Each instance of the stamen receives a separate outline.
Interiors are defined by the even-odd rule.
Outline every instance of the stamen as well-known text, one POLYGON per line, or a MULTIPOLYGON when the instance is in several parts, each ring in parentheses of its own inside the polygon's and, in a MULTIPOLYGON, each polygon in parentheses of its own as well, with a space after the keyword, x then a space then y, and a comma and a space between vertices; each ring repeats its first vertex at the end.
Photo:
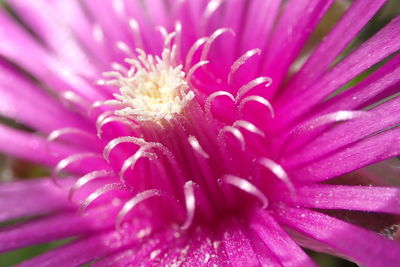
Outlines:
POLYGON ((81 153, 72 155, 65 158, 58 162, 58 163, 53 170, 51 176, 51 178, 54 184, 58 186, 60 186, 60 185, 57 180, 58 174, 67 167, 73 163, 88 158, 97 158, 102 159, 102 155, 97 153, 94 153, 88 152, 86 153, 81 153))
POLYGON ((220 131, 218 135, 218 139, 221 140, 224 138, 224 134, 227 132, 231 133, 239 142, 241 147, 242 152, 243 151, 245 151, 246 147, 246 145, 244 137, 242 133, 237 128, 230 126, 224 126, 220 131))
POLYGON ((166 48, 170 48, 172 39, 176 37, 176 32, 174 32, 167 34, 167 36, 165 38, 164 43, 164 47, 166 48))
POLYGON ((142 49, 144 48, 144 44, 143 40, 141 36, 140 28, 138 23, 135 19, 131 18, 129 20, 129 26, 133 33, 134 43, 135 41, 135 46, 142 49))
POLYGON ((65 127, 67 128, 63 128, 55 130, 54 130, 48 135, 47 139, 46 139, 48 143, 52 142, 61 137, 65 135, 72 134, 74 134, 84 136, 95 139, 95 136, 92 134, 83 130, 77 128, 69 127, 65 127))
POLYGON ((239 109, 239 113, 243 113, 243 109, 246 103, 253 101, 265 106, 266 107, 267 107, 270 112, 272 118, 276 117, 275 116, 275 113, 273 108, 270 102, 266 99, 260 96, 256 95, 252 95, 244 98, 240 101, 238 111, 239 109))
POLYGON ((71 91, 65 91, 60 94, 60 96, 61 100, 68 105, 71 105, 72 103, 72 107, 83 109, 87 109, 88 105, 89 106, 91 105, 83 98, 77 94, 71 91))
POLYGON ((181 53, 181 47, 182 29, 182 25, 180 21, 176 21, 175 26, 175 31, 176 35, 174 41, 174 47, 178 48, 177 49, 176 53, 175 58, 180 60, 181 58, 180 51, 181 53))
POLYGON ((73 196, 77 190, 84 186, 86 184, 93 180, 103 177, 111 176, 115 174, 115 172, 111 170, 98 170, 89 173, 79 178, 71 188, 69 192, 68 197, 69 201, 71 201, 73 196))
POLYGON ((133 169, 139 159, 144 158, 153 159, 157 157, 157 155, 156 154, 147 152, 146 150, 153 148, 153 146, 146 144, 137 150, 134 154, 134 155, 125 160, 122 166, 119 174, 120 180, 123 184, 126 184, 125 177, 125 173, 129 167, 133 169))
POLYGON ((218 29, 208 38, 206 43, 203 49, 200 59, 200 61, 203 61, 208 60, 208 57, 211 46, 215 41, 218 37, 225 33, 230 33, 233 35, 235 35, 234 31, 232 29, 226 28, 222 28, 218 29))
POLYGON ((243 120, 239 120, 235 122, 234 121, 233 127, 240 127, 245 129, 249 131, 262 137, 266 137, 265 136, 264 132, 263 132, 253 124, 251 122, 243 120))
POLYGON ((200 29, 204 32, 206 31, 206 27, 208 22, 210 18, 221 5, 224 1, 225 0, 213 0, 209 1, 204 11, 202 16, 200 25, 200 29))
MULTIPOLYGON (((194 98, 194 93, 189 90, 189 85, 185 78, 185 73, 182 71, 183 65, 177 65, 177 45, 171 45, 172 39, 176 36, 176 32, 168 34, 165 38, 165 47, 162 53, 162 58, 151 55, 147 55, 142 49, 136 49, 139 55, 137 59, 126 59, 125 61, 132 65, 131 69, 128 72, 127 77, 123 77, 120 73, 108 73, 108 75, 118 78, 120 94, 113 94, 122 107, 114 112, 116 115, 138 121, 152 120, 158 122, 162 119, 171 119, 175 113, 180 113, 183 108, 190 101, 194 98)), ((189 80, 197 67, 206 63, 202 62, 198 65, 194 66, 189 72, 187 76, 189 80)))
POLYGON ((293 196, 295 193, 295 189, 292 183, 289 178, 288 174, 286 172, 282 167, 282 166, 270 159, 266 158, 260 158, 258 161, 259 164, 269 170, 278 178, 285 183, 288 188, 293 196))
POLYGON ((133 55, 133 51, 130 48, 125 42, 119 41, 116 44, 116 48, 120 50, 122 52, 129 56, 132 56, 133 55))
POLYGON ((111 65, 112 69, 114 69, 114 70, 125 74, 125 76, 128 72, 128 69, 122 65, 118 63, 114 62, 111 65))
POLYGON ((184 185, 185 207, 186 205, 186 218, 182 226, 181 227, 182 231, 188 229, 191 225, 193 221, 195 213, 196 202, 194 192, 194 186, 196 186, 196 185, 193 181, 189 181, 184 184, 184 185))
POLYGON ((213 100, 217 97, 222 96, 226 96, 230 98, 234 103, 235 101, 235 99, 233 95, 226 91, 217 91, 208 96, 205 102, 205 112, 210 115, 211 115, 211 104, 213 100))
POLYGON ((120 137, 112 139, 105 147, 103 151, 103 156, 105 160, 109 163, 110 162, 109 159, 110 154, 114 148, 118 145, 122 143, 131 143, 135 144, 139 146, 142 146, 146 144, 146 141, 143 139, 135 137, 129 136, 122 136, 124 137, 120 137))
POLYGON ((194 151, 195 151, 205 158, 207 159, 209 158, 209 154, 207 154, 201 146, 196 137, 192 136, 189 136, 188 139, 189 144, 190 144, 194 151))
POLYGON ((228 75, 228 79, 227 80, 229 85, 231 85, 232 84, 233 76, 242 65, 245 64, 248 59, 255 55, 259 55, 261 54, 261 50, 257 48, 248 51, 245 53, 234 62, 231 67, 228 75))
POLYGON ((135 129, 138 128, 138 125, 133 122, 133 121, 123 117, 114 116, 110 116, 110 117, 105 118, 100 122, 96 123, 97 136, 101 139, 102 137, 102 133, 103 133, 102 129, 104 126, 105 125, 112 122, 118 122, 130 127, 131 129, 135 129))
POLYGON ((128 190, 124 184, 118 183, 110 183, 112 184, 108 184, 98 189, 94 192, 89 195, 86 199, 86 200, 81 203, 79 210, 79 214, 83 214, 83 213, 88 207, 91 203, 101 196, 110 191, 120 190, 123 191, 128 191, 128 190))
POLYGON ((125 5, 123 0, 113 0, 112 2, 112 6, 114 11, 120 19, 121 18, 125 18, 126 14, 125 9, 125 5))
POLYGON ((189 71, 187 75, 186 80, 189 84, 190 83, 193 75, 196 70, 202 66, 203 66, 209 63, 209 61, 205 60, 206 61, 201 61, 192 66, 189 71))
POLYGON ((122 106, 120 102, 120 101, 113 99, 109 100, 103 101, 97 101, 92 104, 89 110, 91 112, 94 110, 92 109, 98 108, 102 106, 120 107, 122 106))
POLYGON ((247 180, 234 175, 224 175, 220 180, 220 182, 232 185, 254 196, 259 199, 262 204, 262 209, 266 209, 268 207, 269 203, 269 202, 266 196, 254 185, 247 180))
POLYGON ((94 24, 96 25, 93 25, 92 31, 92 35, 94 40, 99 43, 103 43, 104 41, 104 33, 102 27, 98 24, 94 24))
POLYGON ((162 36, 163 39, 166 39, 168 35, 168 32, 166 28, 162 26, 157 26, 156 29, 162 36))
POLYGON ((193 60, 194 55, 199 48, 208 40, 208 37, 203 37, 199 39, 190 47, 190 48, 187 54, 185 62, 185 72, 188 72, 189 69, 193 60))
POLYGON ((259 85, 263 83, 266 83, 265 86, 266 87, 270 86, 272 83, 272 79, 268 77, 259 77, 242 86, 238 91, 236 98, 236 102, 237 101, 242 98, 242 96, 246 94, 249 91, 259 85))
POLYGON ((152 189, 139 193, 125 203, 123 207, 117 215, 115 225, 117 230, 120 231, 121 229, 121 225, 124 218, 136 205, 142 202, 147 199, 158 196, 166 196, 165 193, 155 189, 152 189))

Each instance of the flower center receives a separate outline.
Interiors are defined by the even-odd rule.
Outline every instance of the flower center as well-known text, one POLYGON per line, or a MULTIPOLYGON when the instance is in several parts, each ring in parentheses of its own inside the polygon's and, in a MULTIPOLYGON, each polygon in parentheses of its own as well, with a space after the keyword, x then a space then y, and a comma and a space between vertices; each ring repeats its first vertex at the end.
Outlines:
MULTIPOLYGON (((237 69, 246 63, 247 58, 258 54, 259 49, 250 50, 233 63, 226 82, 213 79, 221 74, 213 73, 210 67, 199 68, 208 63, 208 55, 211 46, 217 37, 230 31, 226 29, 218 29, 209 37, 199 39, 190 47, 184 61, 176 54, 178 44, 171 45, 171 40, 177 33, 166 35, 164 48, 161 56, 149 55, 137 48, 137 56, 124 60, 131 66, 127 69, 121 65, 112 67, 117 70, 104 74, 115 78, 104 83, 117 86, 120 94, 114 94, 115 99, 105 101, 99 104, 110 105, 116 108, 106 109, 98 115, 96 124, 99 138, 108 142, 103 151, 103 157, 108 162, 107 169, 91 173, 81 178, 84 182, 110 175, 112 182, 104 181, 104 185, 86 198, 82 205, 83 210, 96 198, 111 190, 127 191, 127 196, 121 196, 124 204, 117 218, 117 225, 128 219, 128 214, 141 202, 159 217, 164 216, 165 207, 178 205, 174 221, 180 223, 183 230, 192 226, 217 221, 246 212, 254 207, 268 208, 272 189, 283 185, 288 194, 292 193, 292 186, 285 171, 275 162, 267 157, 268 148, 257 146, 261 142, 265 143, 266 135, 263 127, 265 123, 259 123, 258 112, 248 108, 267 108, 273 117, 273 110, 268 100, 254 93, 255 87, 263 85, 268 86, 272 81, 267 77, 259 77, 245 84, 232 85, 237 69), (161 204, 146 201, 150 198, 162 199, 161 204), (208 89, 211 87, 228 89, 219 91, 208 89), (115 127, 115 122, 121 123, 126 127, 115 127), (184 66, 179 62, 185 62, 184 66), (196 95, 192 90, 196 89, 196 95)), ((79 184, 73 190, 79 190, 79 184)))
POLYGON ((183 107, 194 97, 194 93, 190 91, 188 83, 185 78, 186 74, 182 70, 183 65, 178 65, 175 58, 174 49, 165 48, 161 58, 157 56, 147 55, 141 50, 138 50, 139 56, 135 59, 127 59, 126 61, 131 65, 130 69, 126 72, 126 76, 117 75, 114 81, 119 87, 120 94, 114 94, 114 96, 120 103, 122 108, 115 112, 116 115, 140 121, 146 121, 148 120, 157 121, 161 119, 171 119, 175 113, 180 113, 183 107))

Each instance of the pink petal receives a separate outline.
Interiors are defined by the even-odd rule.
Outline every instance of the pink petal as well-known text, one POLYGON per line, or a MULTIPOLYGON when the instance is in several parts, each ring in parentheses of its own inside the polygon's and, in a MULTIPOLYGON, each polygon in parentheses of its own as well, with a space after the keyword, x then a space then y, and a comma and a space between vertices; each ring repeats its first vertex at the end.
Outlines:
POLYGON ((26 32, 22 30, 10 16, 1 9, 0 14, 0 37, 2 41, 0 44, 0 55, 17 64, 41 80, 53 89, 61 92, 66 91, 70 91, 74 92, 78 95, 92 101, 101 100, 105 98, 104 94, 90 85, 81 77, 77 75, 49 53, 34 39, 26 32), (13 35, 13 39, 8 37, 13 35))
MULTIPOLYGON (((46 139, 31 133, 24 132, 0 125, 0 151, 14 157, 30 161, 48 166, 54 166, 62 159, 75 154, 81 153, 86 151, 74 147, 70 145, 65 145, 54 142, 47 145, 46 139)), ((80 164, 73 164, 68 166, 68 170, 76 172, 80 174, 83 172, 93 170, 93 166, 100 168, 104 168, 106 164, 102 161, 96 160, 94 163, 98 165, 80 164)))
POLYGON ((10 67, 0 64, 0 113, 4 116, 10 118, 34 128, 47 132, 58 128, 73 127, 83 129, 89 129, 86 126, 86 121, 63 108, 61 104, 54 99, 43 93, 43 89, 37 87, 32 82, 27 80, 10 67), (64 118, 61 120, 58 118, 64 118))
MULTIPOLYGON (((117 213, 115 208, 99 208, 90 212, 89 215, 84 216, 78 214, 77 210, 75 209, 67 213, 63 213, 30 221, 21 225, 13 226, 1 230, 0 235, 0 251, 2 252, 11 250, 22 247, 48 242, 64 238, 71 237, 98 231, 105 229, 114 227, 114 222, 113 218, 117 213)), ((51 201, 50 198, 46 197, 47 201, 51 201)), ((35 202, 38 205, 43 204, 35 202)))
POLYGON ((277 222, 266 212, 256 212, 253 217, 250 224, 251 229, 257 234, 264 243, 278 258, 281 262, 283 266, 317 266, 306 253, 288 236, 286 232, 284 232, 277 222))
POLYGON ((323 209, 335 209, 356 210, 400 214, 400 188, 382 187, 352 186, 330 185, 313 185, 311 186, 303 187, 297 191, 298 195, 296 203, 305 207, 323 209))
POLYGON ((38 266, 44 267, 65 266, 78 266, 109 254, 132 244, 137 239, 136 235, 139 230, 145 226, 148 222, 144 220, 140 220, 136 225, 120 232, 114 230, 105 232, 100 232, 89 237, 83 238, 71 243, 50 251, 28 260, 19 265, 22 267, 38 266))
POLYGON ((361 29, 372 17, 386 1, 384 0, 356 0, 351 6, 332 30, 322 41, 312 54, 305 64, 292 80, 285 90, 288 94, 285 94, 284 98, 288 97, 292 97, 300 92, 307 90, 309 86, 325 72, 340 53, 349 43, 361 29))
POLYGON ((375 233, 336 219, 323 214, 303 209, 296 209, 285 207, 274 215, 277 220, 291 228, 317 240, 327 245, 349 259, 363 266, 391 266, 398 261, 398 256, 400 252, 400 244, 382 237, 375 233))
MULTIPOLYGON (((392 59, 370 75, 364 80, 355 86, 336 96, 325 102, 316 110, 315 115, 330 113, 330 112, 347 109, 348 110, 363 108, 377 101, 376 97, 378 97, 383 93, 390 91, 390 88, 398 86, 400 79, 400 55, 395 55, 392 59)), ((383 99, 384 97, 379 98, 383 99)))
POLYGON ((363 44, 355 51, 344 59, 323 76, 303 93, 293 98, 287 99, 278 103, 276 109, 278 113, 284 114, 284 116, 279 116, 279 120, 276 121, 280 129, 286 125, 294 121, 301 115, 312 107, 319 101, 326 97, 356 76, 393 53, 400 49, 400 16, 390 22, 380 31, 363 44))
POLYGON ((67 200, 67 189, 65 188, 73 183, 75 179, 60 179, 60 183, 63 187, 62 188, 56 187, 49 178, 44 178, 42 179, 38 179, 8 183, 1 183, 0 190, 0 222, 25 216, 29 216, 47 213, 54 211, 61 210, 72 209, 73 207, 67 200))
POLYGON ((243 231, 244 226, 236 221, 231 221, 230 223, 223 226, 222 235, 222 244, 229 259, 229 260, 233 266, 240 266, 245 265, 256 266, 259 262, 251 246, 250 241, 243 231))
MULTIPOLYGON (((305 164, 305 162, 309 162, 334 151, 375 133, 396 125, 400 123, 400 97, 397 97, 373 109, 367 114, 358 118, 344 122, 320 135, 312 141, 300 148, 296 148, 295 151, 287 154, 287 159, 295 165, 305 164), (355 132, 354 129, 358 129, 355 132)), ((289 162, 287 166, 291 166, 289 162)))
POLYGON ((89 59, 79 46, 75 38, 72 33, 62 21, 60 11, 56 10, 52 6, 47 4, 45 0, 30 1, 30 2, 18 0, 10 0, 8 2, 16 13, 24 20, 26 24, 30 26, 39 36, 43 40, 51 47, 62 60, 66 64, 75 71, 84 76, 94 76, 96 72, 94 65, 89 62, 89 59))
POLYGON ((399 136, 400 132, 400 127, 395 128, 364 139, 348 146, 327 156, 314 161, 302 167, 296 167, 294 175, 299 181, 312 181, 314 182, 326 180, 352 171, 371 164, 377 162, 396 156, 400 154, 400 140, 399 136))
POLYGON ((276 89, 277 89, 288 70, 290 65, 296 57, 300 51, 309 36, 333 1, 329 0, 325 1, 311 0, 297 0, 288 2, 271 38, 272 42, 265 49, 268 53, 264 64, 263 73, 272 78, 274 82, 271 88, 269 88, 267 93, 270 97, 276 89))

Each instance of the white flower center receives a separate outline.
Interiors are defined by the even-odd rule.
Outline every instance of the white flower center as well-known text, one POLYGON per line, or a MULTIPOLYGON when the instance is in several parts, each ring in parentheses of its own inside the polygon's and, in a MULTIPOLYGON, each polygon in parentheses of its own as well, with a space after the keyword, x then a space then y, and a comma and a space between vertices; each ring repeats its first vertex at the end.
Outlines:
POLYGON ((162 58, 155 56, 145 54, 142 50, 138 50, 139 55, 137 59, 128 59, 126 60, 131 66, 126 76, 118 75, 116 80, 114 80, 119 87, 120 94, 114 94, 114 96, 121 104, 123 107, 115 112, 116 115, 130 118, 141 121, 148 120, 171 119, 175 113, 180 113, 187 103, 194 97, 194 93, 190 91, 188 83, 185 78, 186 74, 182 70, 183 65, 178 65, 175 56, 175 48, 170 49, 163 49, 162 58))

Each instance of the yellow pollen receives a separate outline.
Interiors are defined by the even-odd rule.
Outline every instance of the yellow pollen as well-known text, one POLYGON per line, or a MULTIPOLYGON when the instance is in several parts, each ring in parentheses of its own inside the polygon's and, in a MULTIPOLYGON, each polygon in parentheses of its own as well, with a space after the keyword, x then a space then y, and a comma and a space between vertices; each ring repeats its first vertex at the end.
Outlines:
POLYGON ((142 121, 151 120, 156 121, 162 119, 171 119, 175 113, 180 113, 187 103, 194 98, 194 93, 189 90, 189 84, 185 78, 186 74, 182 70, 183 66, 177 63, 174 45, 171 49, 165 48, 161 57, 145 54, 145 52, 139 49, 137 51, 139 55, 137 59, 129 59, 125 60, 132 66, 124 77, 121 73, 111 73, 110 76, 114 76, 117 78, 111 82, 119 87, 120 94, 114 94, 114 96, 120 103, 122 108, 115 112, 116 115, 130 118, 135 120, 142 121))

